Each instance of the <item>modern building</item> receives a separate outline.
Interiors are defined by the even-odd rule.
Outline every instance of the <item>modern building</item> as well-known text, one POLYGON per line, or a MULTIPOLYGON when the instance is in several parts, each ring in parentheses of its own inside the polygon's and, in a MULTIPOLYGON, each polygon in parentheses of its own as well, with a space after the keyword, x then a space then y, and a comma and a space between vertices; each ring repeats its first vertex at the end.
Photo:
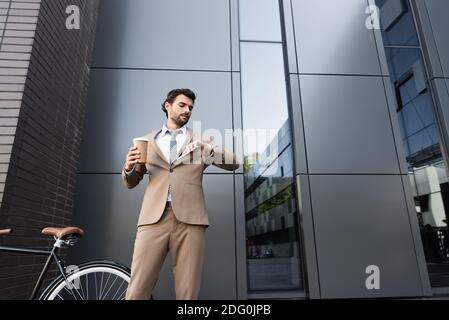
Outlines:
MULTIPOLYGON (((298 298, 302 299, 395 297, 401 298, 449 295, 449 246, 447 221, 449 212, 449 23, 444 14, 449 12, 449 3, 444 0, 127 0, 100 1, 96 20, 96 6, 82 0, 81 29, 91 30, 96 25, 95 43, 82 47, 93 52, 92 62, 86 54, 82 69, 89 73, 87 102, 75 95, 78 104, 69 110, 85 110, 82 125, 68 117, 63 126, 76 123, 77 141, 69 140, 71 127, 62 136, 48 128, 71 151, 70 166, 57 165, 55 172, 70 176, 70 184, 51 182, 53 175, 34 176, 33 162, 28 170, 13 160, 2 166, 4 190, 0 224, 17 226, 22 232, 12 239, 19 244, 39 243, 38 229, 46 224, 73 224, 82 227, 87 234, 67 256, 72 265, 91 259, 109 259, 130 266, 139 211, 147 177, 134 189, 126 190, 119 175, 132 139, 162 126, 166 117, 159 107, 170 89, 188 86, 198 94, 191 122, 200 123, 202 131, 217 129, 224 138, 214 140, 233 150, 243 164, 235 173, 209 166, 204 175, 204 190, 211 223, 207 231, 206 252, 200 299, 298 298), (43 188, 31 193, 37 203, 41 192, 55 197, 53 204, 48 195, 36 211, 30 203, 14 202, 35 179, 43 179, 43 188), (28 204, 30 208, 22 215, 19 210, 28 204), (63 219, 57 210, 64 203, 63 219), (70 147, 79 141, 79 149, 70 147)), ((21 297, 41 261, 29 261, 0 255, 0 298, 21 297), (21 279, 14 264, 28 266, 29 277, 21 279)), ((174 288, 168 256, 154 293, 156 299, 174 299, 174 288)), ((20 148, 21 135, 10 133, 4 144, 13 146, 10 159, 39 151, 42 147, 33 140, 20 148)), ((47 79, 34 74, 30 63, 25 84, 36 83, 46 89, 47 79)), ((65 84, 65 77, 57 77, 59 85, 80 94, 75 84, 65 84)), ((36 32, 31 56, 45 44, 36 32)), ((31 105, 26 94, 18 96, 17 108, 31 105)), ((42 30, 59 29, 42 18, 42 30)), ((89 41, 90 37, 75 30, 74 38, 89 41)), ((50 100, 58 86, 42 96, 50 100)), ((45 71, 59 72, 45 63, 45 71)), ((80 71, 79 65, 71 64, 73 72, 80 71)), ((9 104, 1 101, 1 113, 9 104)), ((27 111, 16 115, 20 122, 27 111)), ((61 118, 51 118, 57 127, 61 118)), ((50 164, 41 168, 56 168, 50 164)))

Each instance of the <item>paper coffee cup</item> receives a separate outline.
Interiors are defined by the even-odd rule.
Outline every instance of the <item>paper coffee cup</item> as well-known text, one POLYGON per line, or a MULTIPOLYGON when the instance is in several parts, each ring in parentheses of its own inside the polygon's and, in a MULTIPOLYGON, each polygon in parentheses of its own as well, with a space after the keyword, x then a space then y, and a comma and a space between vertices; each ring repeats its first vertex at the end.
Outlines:
POLYGON ((137 147, 137 148, 140 153, 140 159, 138 159, 138 163, 146 163, 147 154, 148 138, 134 138, 133 141, 135 147, 137 147))

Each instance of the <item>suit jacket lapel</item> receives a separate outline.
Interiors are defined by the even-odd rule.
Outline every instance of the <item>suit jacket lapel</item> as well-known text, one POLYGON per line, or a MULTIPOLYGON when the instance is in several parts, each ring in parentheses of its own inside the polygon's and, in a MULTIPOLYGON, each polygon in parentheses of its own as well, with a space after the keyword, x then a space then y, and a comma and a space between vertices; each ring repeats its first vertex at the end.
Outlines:
POLYGON ((177 156, 178 158, 181 155, 187 145, 192 141, 192 137, 193 135, 190 128, 187 128, 186 135, 187 135, 185 140, 183 144, 179 150, 177 156))
MULTIPOLYGON (((170 165, 157 144, 155 140, 156 136, 163 130, 161 129, 157 131, 149 137, 149 139, 151 146, 152 147, 167 166, 171 166, 170 165)), ((188 144, 192 141, 193 137, 193 133, 192 129, 188 128, 187 129, 186 134, 187 136, 183 144, 179 150, 177 156, 178 157, 180 156, 188 144)), ((176 159, 172 166, 176 165, 176 159)))
POLYGON ((157 131, 150 137, 150 144, 151 146, 163 161, 168 167, 169 165, 169 164, 167 160, 163 154, 161 150, 157 144, 155 140, 155 137, 163 130, 161 129, 157 131))
MULTIPOLYGON (((186 134, 187 136, 183 144, 179 150, 177 156, 178 159, 179 157, 182 153, 188 144, 192 141, 193 137, 193 134, 192 129, 188 128, 187 129, 186 134)), ((180 163, 176 159, 172 165, 173 168, 175 166, 180 163)))

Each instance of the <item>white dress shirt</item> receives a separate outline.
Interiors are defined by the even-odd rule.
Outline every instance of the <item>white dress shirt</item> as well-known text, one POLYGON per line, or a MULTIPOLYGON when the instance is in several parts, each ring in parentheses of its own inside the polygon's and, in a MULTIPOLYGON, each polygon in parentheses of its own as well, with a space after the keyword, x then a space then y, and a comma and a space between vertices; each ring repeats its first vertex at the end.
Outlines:
MULTIPOLYGON (((170 154, 170 146, 171 134, 169 133, 169 129, 167 128, 165 124, 164 124, 160 133, 155 137, 155 141, 165 157, 168 163, 169 160, 170 154)), ((179 152, 187 137, 187 127, 185 124, 184 126, 174 131, 180 131, 180 133, 178 133, 176 137, 177 147, 177 152, 179 152)))
MULTIPOLYGON (((170 156, 170 145, 171 135, 168 128, 164 124, 160 133, 155 137, 155 141, 165 157, 168 163, 170 156)), ((187 137, 187 126, 185 125, 173 131, 175 132, 180 131, 176 136, 177 148, 177 153, 179 152, 185 141, 187 137)), ((167 201, 172 202, 171 193, 169 189, 167 196, 167 201)))

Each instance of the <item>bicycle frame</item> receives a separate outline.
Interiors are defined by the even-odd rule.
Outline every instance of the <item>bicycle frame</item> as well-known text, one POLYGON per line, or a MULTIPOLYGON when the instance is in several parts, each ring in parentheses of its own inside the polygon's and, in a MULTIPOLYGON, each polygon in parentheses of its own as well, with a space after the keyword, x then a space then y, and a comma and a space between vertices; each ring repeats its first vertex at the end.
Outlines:
POLYGON ((29 300, 34 300, 38 292, 42 285, 44 278, 47 273, 53 259, 55 261, 59 271, 62 275, 67 282, 67 280, 62 265, 62 264, 57 255, 57 252, 59 248, 59 243, 57 239, 51 251, 46 250, 32 249, 18 248, 16 247, 0 246, 0 251, 9 252, 30 254, 48 256, 45 264, 40 274, 29 300))

